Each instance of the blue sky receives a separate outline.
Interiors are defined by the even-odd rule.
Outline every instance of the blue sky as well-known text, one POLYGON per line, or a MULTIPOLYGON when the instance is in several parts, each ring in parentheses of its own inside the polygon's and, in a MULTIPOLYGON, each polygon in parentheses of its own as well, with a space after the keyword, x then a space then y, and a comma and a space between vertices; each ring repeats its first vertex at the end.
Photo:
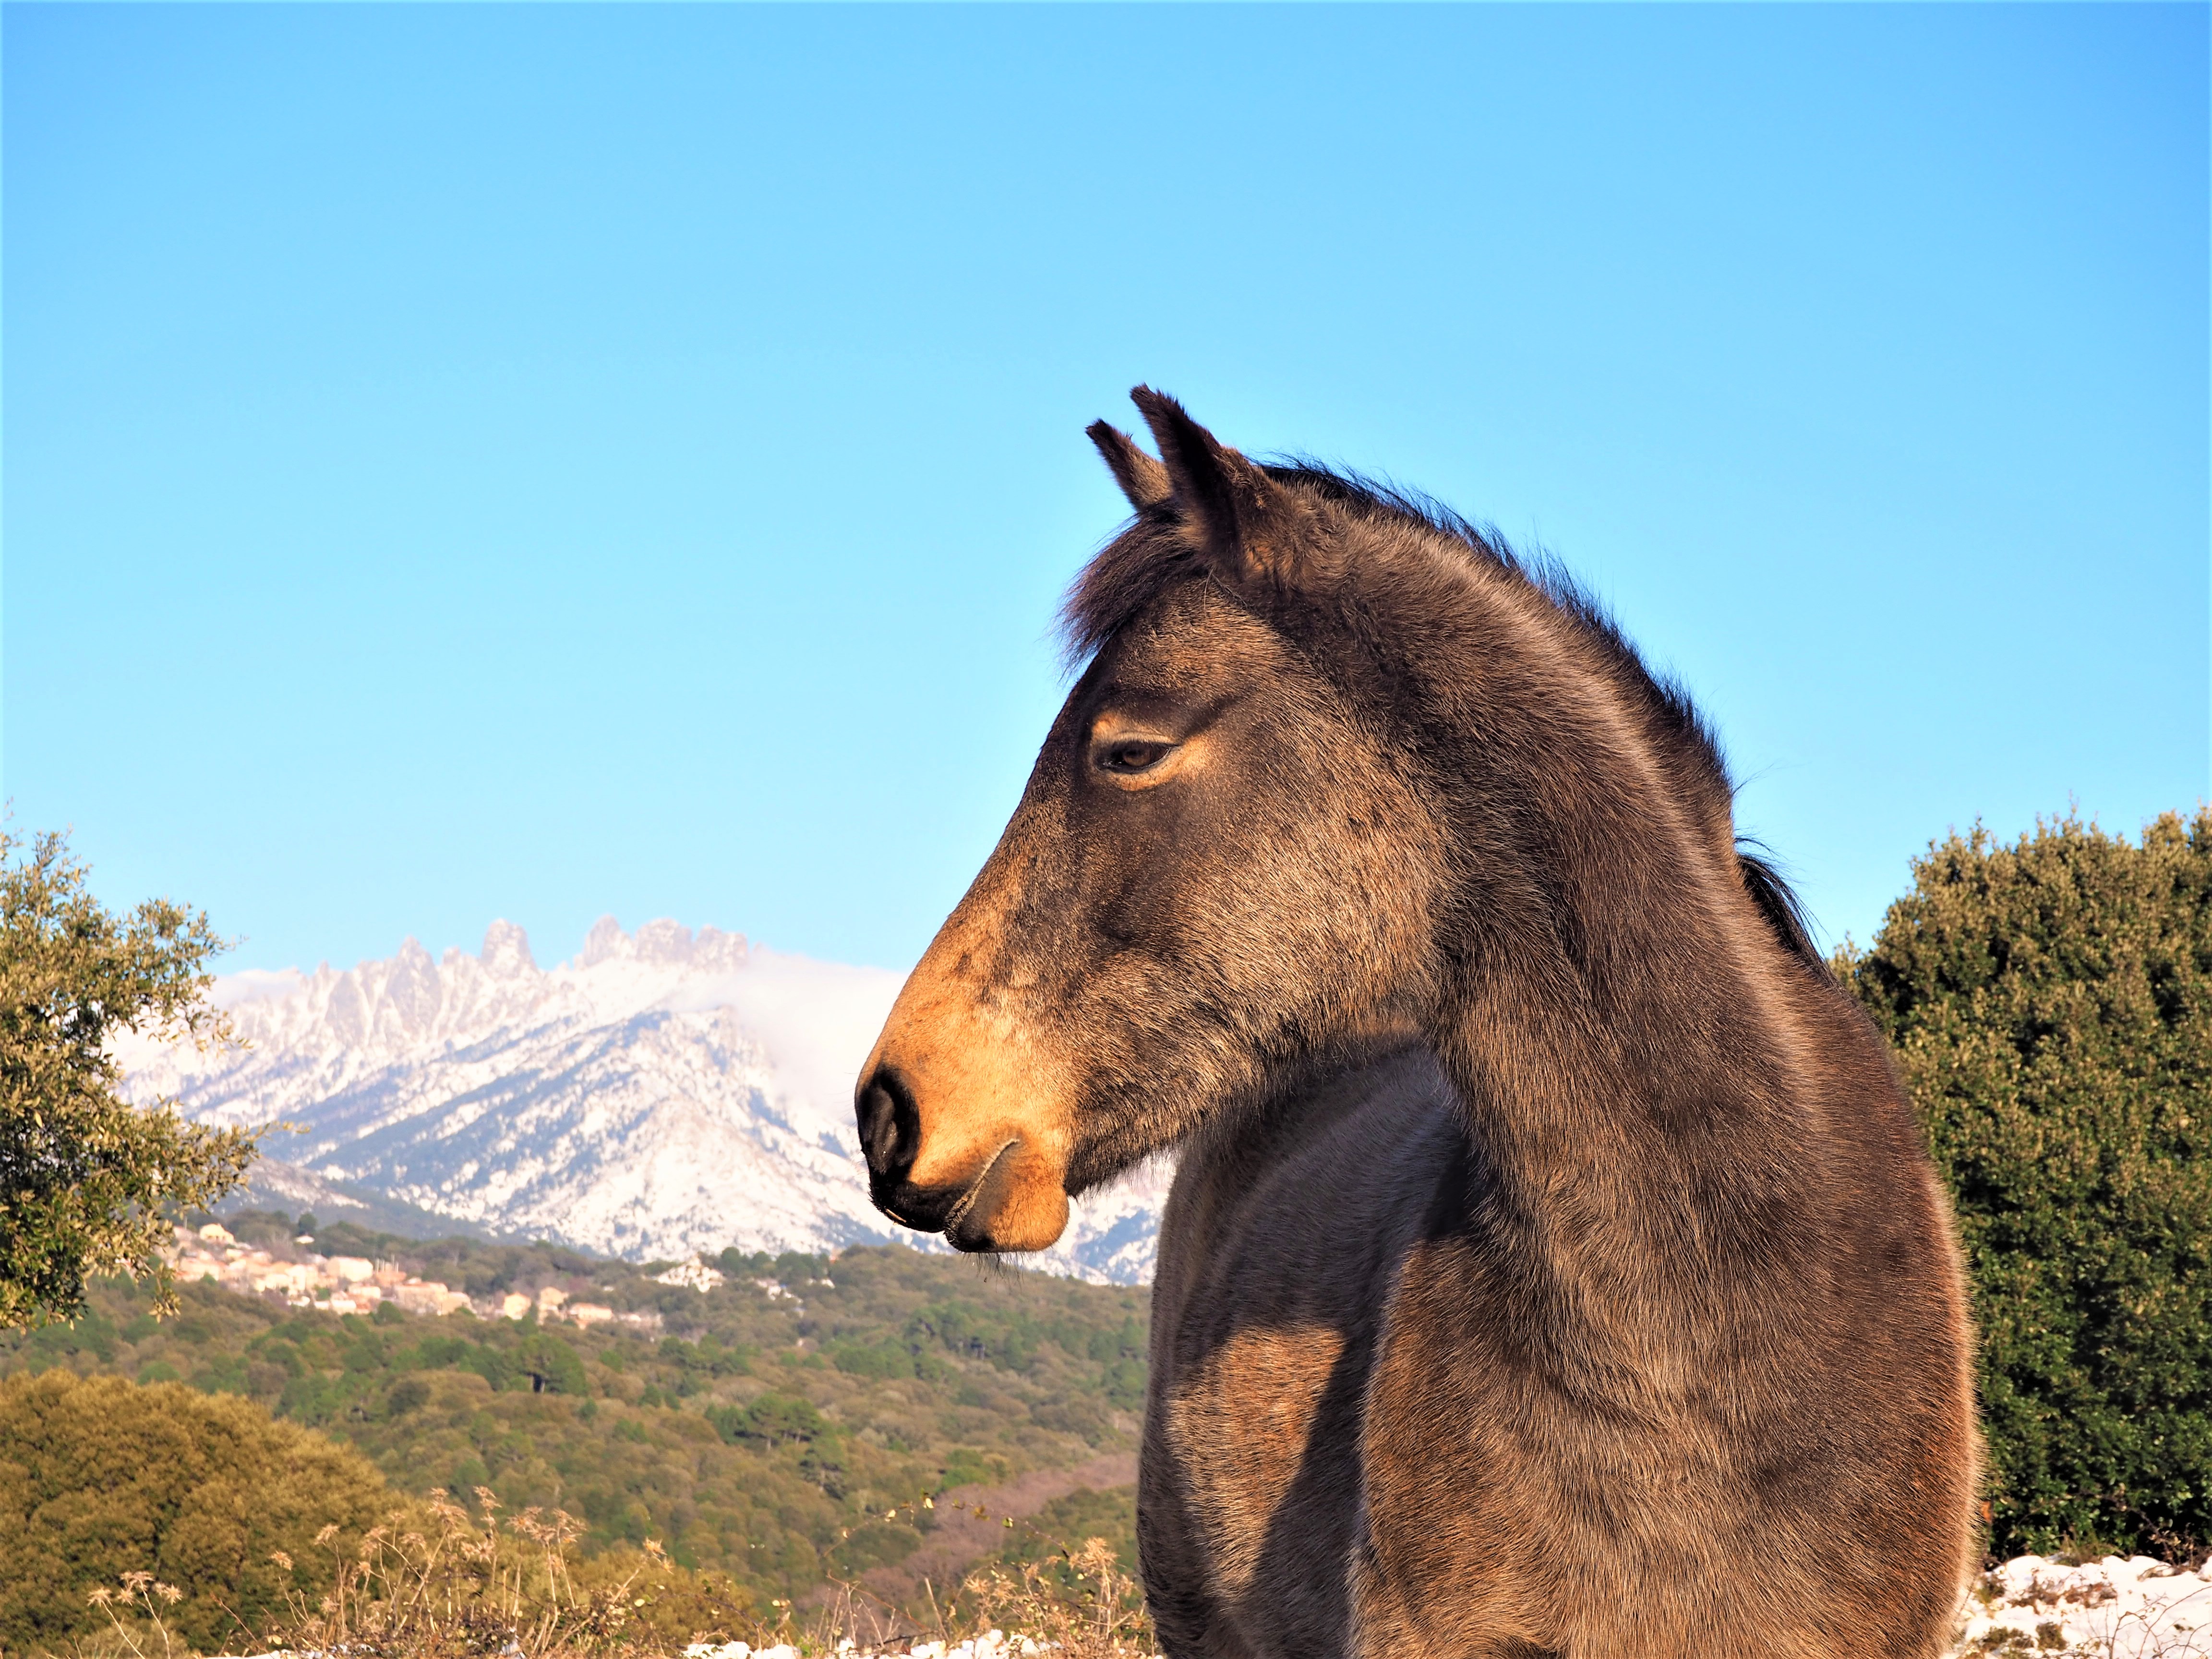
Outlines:
POLYGON ((1050 625, 1059 592, 1122 513, 1081 431, 1141 379, 1177 392, 1228 441, 1385 471, 1565 560, 1709 708, 1745 782, 1738 816, 1793 872, 1826 933, 1869 935, 1929 838, 1979 817, 2007 836, 2069 802, 2123 830, 2208 792, 2208 14, 2205 7, 389 8, 7 7, 4 53, 4 780, 18 830, 68 824, 112 902, 164 892, 204 905, 258 968, 476 943, 494 915, 529 927, 542 963, 573 953, 597 915, 716 923, 789 951, 906 966, 988 853, 1065 684, 1050 625))

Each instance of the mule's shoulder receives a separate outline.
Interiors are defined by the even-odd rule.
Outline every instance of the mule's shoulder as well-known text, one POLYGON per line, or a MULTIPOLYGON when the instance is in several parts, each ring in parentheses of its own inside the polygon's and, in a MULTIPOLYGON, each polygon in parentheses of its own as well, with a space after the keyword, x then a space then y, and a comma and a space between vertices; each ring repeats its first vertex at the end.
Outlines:
POLYGON ((1425 1052, 1410 1051, 1318 1081, 1285 1103, 1283 1114, 1237 1140, 1193 1146, 1182 1168, 1163 1239, 1154 1313, 1154 1367, 1144 1456, 1145 1569, 1159 1620, 1193 1651, 1291 1653, 1341 1651, 1349 1605, 1349 1570, 1360 1528, 1360 1425, 1378 1326, 1395 1271, 1463 1148, 1449 1089, 1425 1052))

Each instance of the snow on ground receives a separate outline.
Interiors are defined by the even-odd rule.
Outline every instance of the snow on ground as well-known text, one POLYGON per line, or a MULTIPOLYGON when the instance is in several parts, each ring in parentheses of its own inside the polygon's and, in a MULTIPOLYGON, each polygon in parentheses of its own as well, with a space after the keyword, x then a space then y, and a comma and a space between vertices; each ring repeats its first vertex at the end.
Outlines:
POLYGON ((2112 1557, 2074 1566, 2033 1554, 2013 1559, 1984 1576, 1968 1607, 1970 1616, 1954 1655, 2029 1654, 2094 1655, 2099 1659, 2203 1659, 2212 1655, 2212 1572, 2177 1568, 2146 1557, 2112 1557))

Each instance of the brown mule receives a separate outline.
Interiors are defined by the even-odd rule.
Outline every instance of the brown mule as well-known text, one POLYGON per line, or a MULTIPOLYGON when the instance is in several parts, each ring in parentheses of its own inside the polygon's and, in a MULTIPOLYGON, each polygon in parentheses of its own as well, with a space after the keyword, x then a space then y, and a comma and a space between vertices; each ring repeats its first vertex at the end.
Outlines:
POLYGON ((1163 1645, 1173 1656, 1934 1656, 1953 1622, 1972 1546, 1977 1454, 1960 1275, 1946 1208, 1881 1042, 1822 967, 1779 880, 1736 848, 1727 774, 1698 717, 1574 588, 1441 510, 1313 467, 1258 465, 1219 444, 1169 398, 1138 390, 1161 460, 1102 422, 1091 431, 1137 514, 1081 577, 1068 611, 1074 647, 1089 654, 999 847, 903 989, 860 1080, 856 1113, 878 1206, 969 1250, 1034 1250, 1058 1237, 1067 1199, 1164 1147, 1184 1149, 1160 1241, 1139 1516, 1143 1577, 1163 1645))

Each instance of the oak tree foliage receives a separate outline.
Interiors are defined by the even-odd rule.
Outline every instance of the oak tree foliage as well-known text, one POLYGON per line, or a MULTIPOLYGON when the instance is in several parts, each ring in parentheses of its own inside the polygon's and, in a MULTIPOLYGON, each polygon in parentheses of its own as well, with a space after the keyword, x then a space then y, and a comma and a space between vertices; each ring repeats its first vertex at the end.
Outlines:
POLYGON ((0 830, 0 1329, 74 1317, 82 1307, 88 1276, 122 1272, 155 1281, 165 1312, 176 1305, 157 1251, 168 1237, 166 1207, 205 1206, 240 1183, 256 1149, 252 1132, 188 1124, 167 1103, 142 1110, 120 1097, 121 1072, 108 1046, 123 1031, 207 1042, 228 1040, 223 1018, 205 1003, 209 959, 225 946, 204 915, 166 900, 149 900, 125 915, 107 911, 88 890, 86 870, 57 834, 37 835, 29 844, 0 830))

